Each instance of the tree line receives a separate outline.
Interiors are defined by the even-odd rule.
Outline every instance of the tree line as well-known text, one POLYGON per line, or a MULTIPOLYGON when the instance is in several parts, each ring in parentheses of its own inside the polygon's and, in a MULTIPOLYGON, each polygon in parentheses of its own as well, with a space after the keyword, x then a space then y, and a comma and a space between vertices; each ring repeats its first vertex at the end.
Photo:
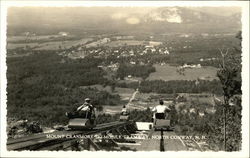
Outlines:
POLYGON ((147 81, 142 81, 139 88, 140 92, 147 93, 153 92, 156 93, 166 93, 170 94, 175 93, 197 93, 208 92, 218 94, 222 94, 222 85, 221 87, 220 81, 216 80, 208 81, 210 80, 200 80, 196 81, 186 80, 173 80, 169 81, 157 80, 150 81, 146 80, 147 81))
POLYGON ((123 64, 120 65, 117 71, 117 75, 116 73, 117 78, 119 78, 123 80, 123 79, 129 75, 133 76, 134 77, 143 77, 141 78, 146 79, 149 75, 151 73, 156 71, 154 67, 151 65, 132 65, 123 63, 123 64))

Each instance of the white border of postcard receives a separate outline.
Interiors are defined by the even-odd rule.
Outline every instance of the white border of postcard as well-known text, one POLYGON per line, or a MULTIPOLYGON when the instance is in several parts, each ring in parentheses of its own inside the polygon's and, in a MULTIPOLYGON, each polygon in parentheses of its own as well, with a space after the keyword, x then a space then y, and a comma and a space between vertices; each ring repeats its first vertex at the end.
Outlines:
POLYGON ((1 157, 84 157, 108 157, 106 158, 115 157, 126 157, 130 156, 137 157, 188 157, 192 158, 195 157, 205 157, 209 158, 214 157, 249 157, 249 2, 247 1, 48 1, 23 1, 0 1, 1 5, 1 46, 0 44, 1 52, 0 64, 1 74, 1 87, 0 85, 1 93, 1 150, 1 157), (237 6, 242 8, 242 31, 243 39, 242 43, 243 49, 243 58, 242 80, 242 91, 243 89, 242 103, 243 107, 242 112, 243 115, 242 120, 242 150, 238 152, 193 152, 189 151, 177 152, 139 152, 103 152, 105 151, 95 152, 86 151, 82 152, 65 152, 61 151, 57 152, 35 151, 23 151, 19 152, 15 151, 6 151, 6 140, 7 136, 6 131, 6 102, 7 98, 6 93, 6 86, 7 81, 6 76, 6 24, 7 8, 12 6, 56 6, 60 7, 75 6, 89 6, 87 7, 96 6, 128 6, 126 7, 135 6, 178 6, 237 6))

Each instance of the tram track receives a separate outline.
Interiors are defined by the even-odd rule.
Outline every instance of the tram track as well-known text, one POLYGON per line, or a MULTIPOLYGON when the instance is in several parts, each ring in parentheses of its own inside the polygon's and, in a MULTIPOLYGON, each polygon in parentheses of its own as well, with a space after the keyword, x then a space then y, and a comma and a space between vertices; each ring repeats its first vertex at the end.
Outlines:
POLYGON ((64 131, 57 131, 49 133, 43 133, 35 135, 24 137, 23 138, 11 139, 7 140, 7 150, 38 150, 41 148, 45 148, 46 146, 50 146, 58 144, 69 141, 75 141, 73 140, 77 138, 61 138, 61 139, 54 137, 56 138, 47 138, 47 135, 78 135, 80 134, 89 135, 93 134, 107 131, 124 126, 132 122, 112 122, 110 123, 100 124, 96 126, 93 130, 75 131, 66 130, 64 131))
POLYGON ((187 149, 187 150, 192 151, 197 151, 197 150, 202 152, 203 150, 199 144, 198 144, 196 140, 192 139, 184 139, 180 138, 180 139, 187 149))

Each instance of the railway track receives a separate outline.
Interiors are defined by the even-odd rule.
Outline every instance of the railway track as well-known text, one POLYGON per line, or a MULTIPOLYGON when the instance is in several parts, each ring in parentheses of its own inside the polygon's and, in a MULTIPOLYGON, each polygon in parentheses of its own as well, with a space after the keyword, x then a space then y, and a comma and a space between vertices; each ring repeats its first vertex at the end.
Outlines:
POLYGON ((185 140, 186 139, 181 139, 184 144, 189 151, 203 151, 203 150, 199 144, 193 139, 189 139, 185 140))
POLYGON ((64 143, 69 144, 67 143, 72 143, 77 140, 74 137, 70 138, 64 138, 52 137, 48 138, 47 135, 53 135, 57 136, 64 135, 88 135, 100 133, 121 127, 133 123, 131 122, 110 122, 112 123, 107 123, 98 125, 92 130, 76 131, 72 131, 68 130, 64 131, 57 131, 50 133, 44 133, 15 139, 8 139, 7 142, 7 150, 50 150, 58 147, 64 143))

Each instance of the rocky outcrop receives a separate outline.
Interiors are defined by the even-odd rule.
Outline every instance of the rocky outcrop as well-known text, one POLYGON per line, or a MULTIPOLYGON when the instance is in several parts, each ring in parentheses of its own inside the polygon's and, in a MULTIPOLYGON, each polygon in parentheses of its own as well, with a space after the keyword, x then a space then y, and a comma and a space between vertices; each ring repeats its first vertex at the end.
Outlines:
POLYGON ((16 121, 12 120, 13 121, 8 121, 7 130, 8 138, 15 138, 20 137, 31 134, 43 132, 43 130, 39 122, 35 122, 35 121, 30 122, 27 120, 20 120, 16 121))

